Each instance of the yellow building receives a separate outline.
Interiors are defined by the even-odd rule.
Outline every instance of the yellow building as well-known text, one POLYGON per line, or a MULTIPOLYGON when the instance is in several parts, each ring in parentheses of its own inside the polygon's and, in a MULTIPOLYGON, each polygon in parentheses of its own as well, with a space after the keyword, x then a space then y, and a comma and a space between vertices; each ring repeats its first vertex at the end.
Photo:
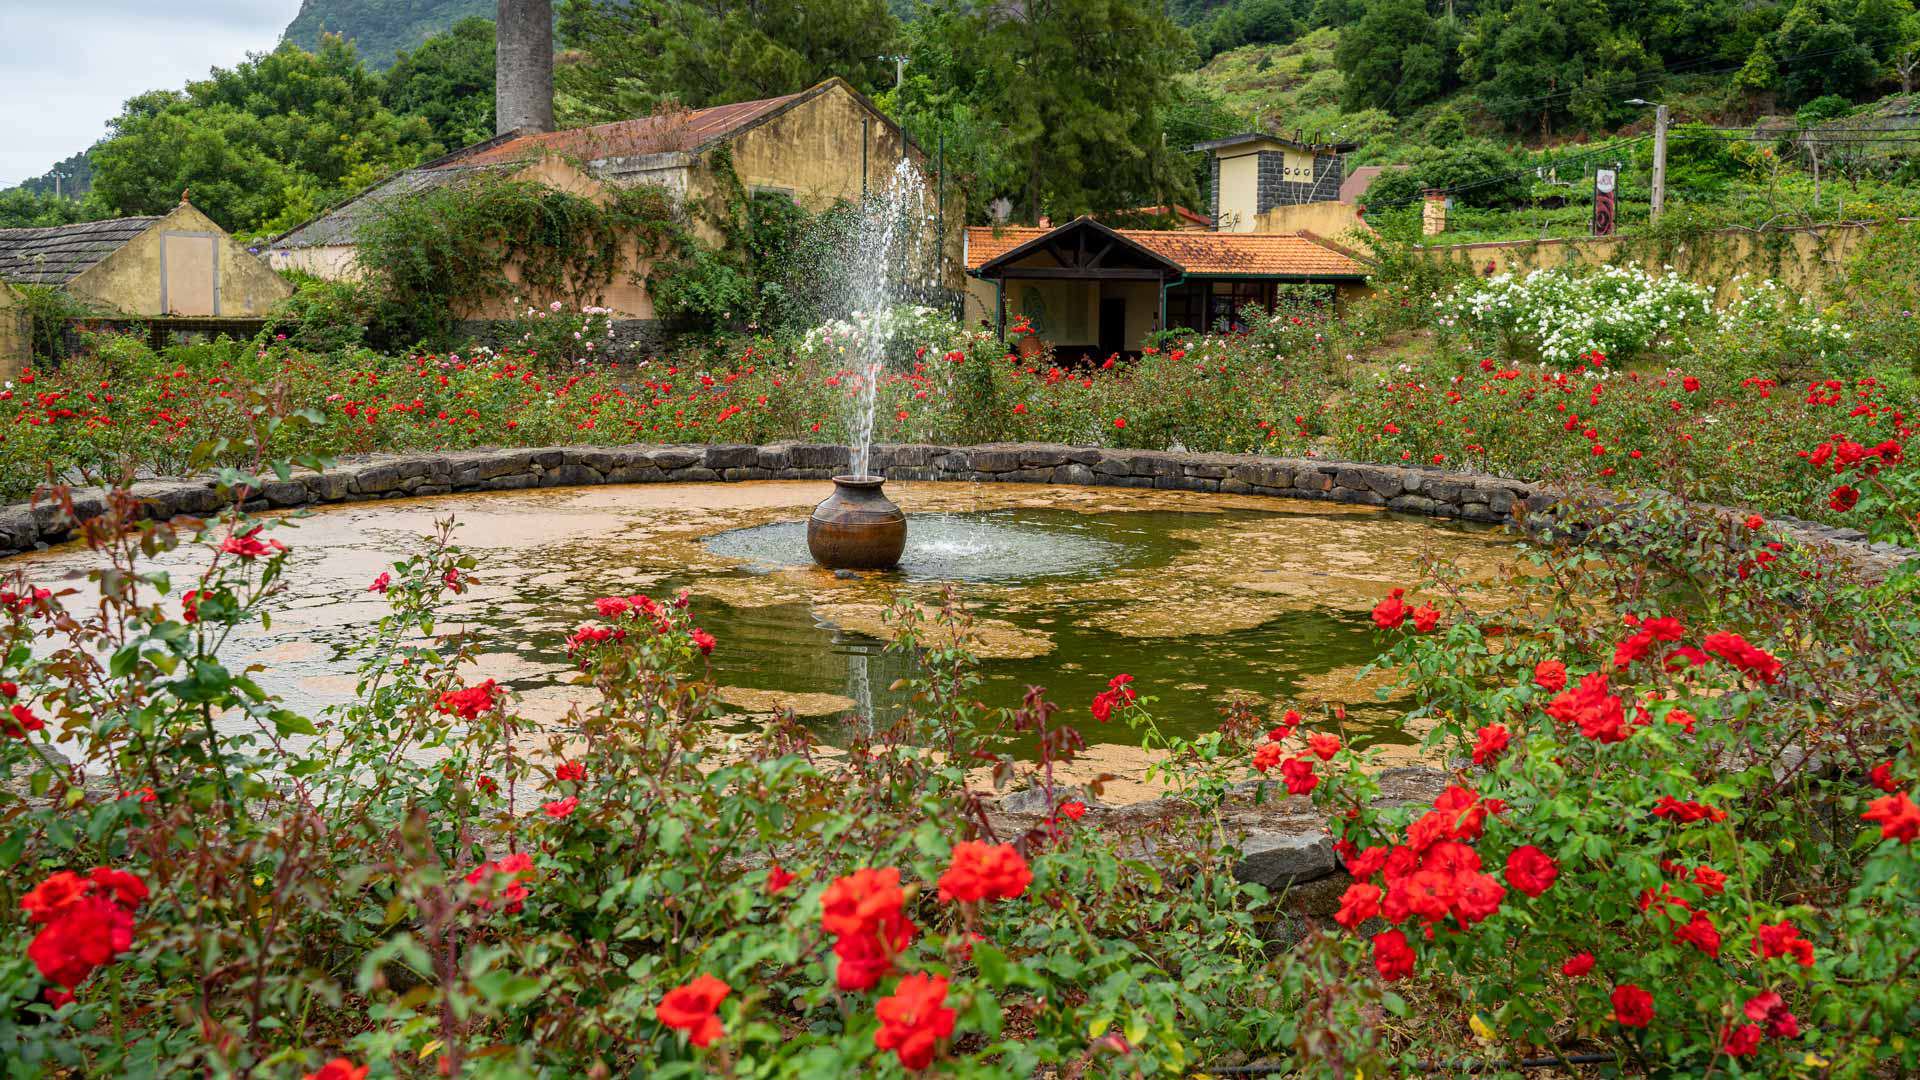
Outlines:
MULTIPOLYGON (((722 175, 715 166, 722 156, 748 194, 783 194, 808 211, 817 212, 885 190, 903 157, 912 161, 929 185, 938 185, 926 153, 866 98, 843 80, 835 77, 796 94, 693 110, 675 110, 630 120, 559 131, 506 133, 393 177, 272 241, 269 256, 273 266, 337 279, 355 274, 354 249, 360 227, 386 200, 455 184, 482 172, 502 172, 593 198, 611 185, 651 184, 664 188, 688 206, 715 197, 722 175)), ((647 267, 637 248, 600 300, 622 321, 651 322, 655 310, 644 286, 628 279, 645 277, 647 267)), ((946 206, 934 212, 932 224, 945 228, 941 263, 944 285, 959 290, 963 213, 955 192, 948 190, 946 206)), ((693 214, 696 234, 710 243, 722 239, 710 224, 693 214)), ((492 319, 506 313, 496 303, 461 315, 492 319)))
POLYGON ((1227 232, 1258 232, 1260 216, 1278 208, 1314 203, 1339 202, 1344 179, 1346 155, 1359 144, 1286 138, 1268 133, 1248 133, 1194 145, 1194 150, 1208 153, 1212 193, 1210 209, 1217 229, 1227 232))
MULTIPOLYGON (((252 333, 291 290, 283 279, 185 200, 167 215, 102 220, 55 227, 0 230, 0 283, 58 287, 105 320, 142 322, 161 335, 174 330, 252 333)), ((9 377, 30 361, 27 331, 18 295, 0 286, 0 369, 9 377)))
POLYGON ((1337 296, 1365 287, 1366 267, 1353 253, 1311 234, 1242 234, 1193 230, 1112 229, 1087 216, 1058 227, 977 227, 966 229, 965 263, 969 277, 964 320, 1002 329, 1016 318, 1026 318, 1035 339, 1069 359, 1082 355, 1095 359, 1138 351, 1153 332, 1169 327, 1205 330, 1236 321, 1247 306, 1271 309, 1281 284, 1318 284, 1330 287, 1337 296))

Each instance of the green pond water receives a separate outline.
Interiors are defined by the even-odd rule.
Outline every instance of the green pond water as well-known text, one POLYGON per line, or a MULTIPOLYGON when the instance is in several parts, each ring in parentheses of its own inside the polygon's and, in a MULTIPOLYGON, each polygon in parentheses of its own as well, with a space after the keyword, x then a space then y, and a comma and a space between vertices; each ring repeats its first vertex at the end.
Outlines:
MULTIPOLYGON (((1365 612, 1391 587, 1414 580, 1423 556, 1487 571, 1505 558, 1508 540, 1491 531, 1367 510, 1242 497, 1006 485, 889 484, 889 492, 909 512, 909 545, 899 572, 838 578, 807 562, 803 520, 826 484, 659 485, 445 497, 331 508, 288 521, 273 533, 293 547, 287 592, 276 601, 272 629, 250 628, 228 647, 229 661, 258 665, 260 683, 308 713, 352 698, 354 657, 385 606, 365 585, 447 515, 460 522, 459 541, 480 559, 478 584, 449 605, 442 628, 471 630, 482 654, 470 680, 492 677, 515 689, 534 725, 563 726, 568 707, 591 700, 565 656, 564 641, 605 594, 692 592, 697 621, 721 642, 711 658, 713 678, 736 711, 727 724, 744 731, 777 705, 792 704, 828 741, 839 742, 898 715, 903 697, 891 685, 916 671, 911 658, 889 650, 883 612, 895 602, 933 606, 951 584, 982 632, 979 697, 990 707, 1017 705, 1032 685, 1042 686, 1091 743, 1138 743, 1124 724, 1095 724, 1087 704, 1118 672, 1131 674, 1164 732, 1192 735, 1213 729, 1229 696, 1255 697, 1262 712, 1297 705, 1309 712, 1344 703, 1351 739, 1408 742, 1390 723, 1398 714, 1353 677, 1378 651, 1365 612)), ((81 587, 95 556, 72 548, 15 560, 41 584, 81 587)), ((181 581, 204 564, 206 553, 185 547, 159 559, 181 581)))

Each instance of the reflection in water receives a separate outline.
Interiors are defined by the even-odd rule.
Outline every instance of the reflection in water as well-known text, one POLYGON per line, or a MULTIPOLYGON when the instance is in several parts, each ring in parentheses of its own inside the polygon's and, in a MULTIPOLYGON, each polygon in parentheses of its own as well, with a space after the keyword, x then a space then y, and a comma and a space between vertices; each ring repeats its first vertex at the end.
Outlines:
MULTIPOLYGON (((701 625, 719 639, 711 669, 745 720, 784 701, 800 703, 824 738, 843 742, 897 716, 905 701, 894 683, 916 673, 910 659, 884 650, 894 630, 882 615, 895 602, 930 608, 954 581, 981 637, 980 699, 989 706, 1016 706, 1030 685, 1042 685, 1092 743, 1137 741, 1127 729, 1093 723, 1086 705, 1114 673, 1132 673, 1165 731, 1190 735, 1212 729, 1225 699, 1250 696, 1273 708, 1305 699, 1347 703, 1350 735, 1404 741, 1386 722, 1395 715, 1346 674, 1376 654, 1365 612, 1390 588, 1414 580, 1418 555, 1452 559, 1483 580, 1506 553, 1506 540, 1483 530, 1355 508, 1196 493, 1036 486, 902 483, 889 488, 910 517, 908 551, 900 572, 841 578, 810 565, 804 541, 804 514, 824 495, 824 482, 620 486, 444 497, 329 508, 285 523, 273 533, 293 547, 292 565, 269 632, 254 627, 229 644, 229 662, 260 665, 259 682, 305 712, 344 702, 353 692, 351 648, 365 641, 386 608, 365 586, 449 514, 461 522, 457 540, 480 559, 477 585, 449 605, 440 627, 473 631, 483 654, 470 679, 496 678, 521 694, 523 717, 554 725, 591 693, 576 685, 562 644, 602 595, 691 590, 701 625), (832 715, 842 698, 853 702, 851 715, 832 715)), ((79 587, 97 559, 85 550, 68 548, 12 560, 40 585, 79 587)), ((205 565, 206 552, 188 545, 154 560, 183 582, 205 565)), ((1476 594, 1497 605, 1497 589, 1476 594)))

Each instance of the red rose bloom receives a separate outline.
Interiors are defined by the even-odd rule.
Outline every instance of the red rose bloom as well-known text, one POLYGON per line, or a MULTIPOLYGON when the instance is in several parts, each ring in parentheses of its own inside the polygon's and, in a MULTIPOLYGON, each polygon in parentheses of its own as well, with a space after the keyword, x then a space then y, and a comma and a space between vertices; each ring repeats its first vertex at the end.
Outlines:
POLYGON ((1326 733, 1316 733, 1308 737, 1309 748, 1312 753, 1323 761, 1331 760, 1340 749, 1341 742, 1338 736, 1326 733))
POLYGON ((1564 663, 1556 659, 1549 659, 1538 663, 1535 667, 1533 678, 1534 683, 1551 693, 1557 693, 1564 689, 1568 681, 1568 673, 1564 663))
POLYGON ((1476 734, 1476 744, 1472 754, 1472 762, 1477 765, 1484 765, 1494 760, 1508 748, 1510 740, 1509 730, 1502 724, 1491 724, 1479 729, 1476 734))
POLYGON ((1033 879, 1025 859, 1010 845, 990 845, 977 841, 962 841, 954 846, 949 867, 940 875, 938 896, 941 900, 974 903, 992 899, 1012 899, 1021 895, 1033 879))
POLYGON ((1440 618, 1440 611, 1428 605, 1423 605, 1412 612, 1412 620, 1415 631, 1419 633, 1427 633, 1436 629, 1440 618))
POLYGON ((494 679, 487 679, 482 683, 455 691, 446 692, 441 695, 437 708, 442 714, 457 715, 468 720, 474 720, 483 712, 492 709, 496 700, 502 695, 494 679))
POLYGON ((1571 978, 1577 978, 1585 975, 1591 971, 1595 965, 1595 959, 1591 953, 1583 951, 1575 954, 1562 964, 1561 971, 1564 976, 1571 978))
POLYGON ((1334 915, 1335 922, 1349 930, 1356 930, 1361 923, 1380 914, 1383 890, 1372 884, 1356 883, 1349 886, 1343 894, 1339 908, 1334 915))
POLYGON ((1863 820, 1881 825, 1881 839, 1892 839, 1904 844, 1911 844, 1920 833, 1920 808, 1907 793, 1901 792, 1874 800, 1867 811, 1861 814, 1863 820))
POLYGON ((365 1080, 370 1070, 370 1066, 355 1066, 348 1058, 334 1058, 325 1063, 319 1070, 304 1075, 303 1080, 365 1080))
POLYGON ((555 769, 555 779, 561 781, 571 781, 575 782, 584 781, 586 777, 586 771, 583 764, 572 762, 564 762, 555 769))
POLYGON ((542 808, 546 815, 555 819, 564 819, 573 813, 579 805, 579 799, 574 796, 568 796, 562 799, 551 801, 544 804, 542 808))
POLYGON ((1757 928, 1752 947, 1754 954, 1764 959, 1790 955, 1801 967, 1811 967, 1814 963, 1814 953, 1812 943, 1801 936, 1797 928, 1789 921, 1784 920, 1776 924, 1762 924, 1757 928))
POLYGON ((703 655, 710 655, 713 651, 717 644, 716 639, 710 634, 696 627, 691 633, 691 638, 693 643, 703 655))
POLYGON ((724 1028, 716 1013, 718 1006, 731 993, 731 988, 723 981, 709 974, 702 974, 691 982, 667 992, 655 1010, 656 1019, 666 1027, 689 1032, 689 1042, 698 1047, 704 1047, 724 1036, 724 1028))
POLYGON ((1614 1018, 1622 1027, 1646 1028, 1654 1016, 1654 1002, 1652 996, 1645 990, 1633 984, 1624 984, 1614 988, 1609 997, 1614 1010, 1614 1018))
POLYGON ((1765 1025, 1767 1035, 1775 1038, 1792 1039, 1801 1035, 1797 1019, 1792 1012, 1788 1010, 1784 1001, 1779 994, 1769 991, 1757 995, 1745 1003, 1742 1011, 1751 1020, 1765 1025))
POLYGON ((1374 965, 1381 976, 1389 982, 1412 975, 1416 958, 1404 935, 1399 929, 1390 929, 1374 936, 1371 940, 1374 965))
POLYGON ((1868 778, 1870 783, 1875 787, 1890 794, 1897 791, 1898 786, 1893 774, 1893 761, 1884 761, 1870 770, 1868 778))
POLYGON ((1743 1025, 1728 1025, 1723 1035, 1723 1051, 1731 1057, 1741 1057, 1750 1056, 1757 1052, 1762 1038, 1762 1031, 1758 1026, 1750 1024, 1743 1025))
POLYGON ((1532 845, 1524 845, 1514 849, 1509 855, 1506 863, 1505 878, 1516 890, 1530 897, 1537 897, 1551 887, 1558 875, 1557 862, 1540 849, 1532 845))
POLYGON ((1289 757, 1281 765, 1282 777, 1291 795, 1307 795, 1319 784, 1319 778, 1315 775, 1312 762, 1299 757, 1289 757))
POLYGON ((1266 742, 1256 748, 1252 760, 1252 766, 1256 771, 1264 773, 1270 770, 1274 765, 1278 764, 1284 753, 1284 747, 1278 742, 1266 742))
POLYGON ((1674 942, 1691 944, 1709 957, 1718 958, 1722 941, 1721 935, 1710 916, 1703 912, 1693 911, 1689 921, 1674 928, 1673 938, 1674 942))
POLYGON ((904 1068, 917 1071, 930 1065, 938 1053, 940 1045, 953 1034, 957 1013, 944 1005, 948 984, 945 978, 924 974, 915 974, 902 979, 894 994, 877 1001, 875 1011, 881 1025, 874 1038, 877 1049, 895 1051, 904 1068))
POLYGON ((1705 636, 1701 643, 1702 650, 1766 684, 1772 684, 1778 681, 1783 668, 1782 662, 1764 650, 1750 644, 1740 634, 1722 631, 1705 636))
POLYGON ((1393 629, 1398 627, 1407 619, 1409 612, 1408 606, 1403 602, 1404 588, 1394 588, 1388 597, 1380 602, 1372 609, 1371 617, 1376 626, 1382 629, 1393 629))
POLYGON ((770 866, 766 876, 764 888, 767 895, 777 895, 797 879, 796 875, 788 872, 777 861, 770 866))

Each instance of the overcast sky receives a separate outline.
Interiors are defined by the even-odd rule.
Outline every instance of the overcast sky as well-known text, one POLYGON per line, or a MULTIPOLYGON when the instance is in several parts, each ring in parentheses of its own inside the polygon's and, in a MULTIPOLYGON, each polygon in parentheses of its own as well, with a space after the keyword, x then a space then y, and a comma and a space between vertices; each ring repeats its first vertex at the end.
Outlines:
POLYGON ((216 66, 231 67, 252 51, 270 50, 299 8, 300 0, 0 0, 0 118, 0 189, 41 174, 57 162, 88 147, 105 133, 105 123, 119 112, 124 101, 151 88, 179 88, 216 66))

